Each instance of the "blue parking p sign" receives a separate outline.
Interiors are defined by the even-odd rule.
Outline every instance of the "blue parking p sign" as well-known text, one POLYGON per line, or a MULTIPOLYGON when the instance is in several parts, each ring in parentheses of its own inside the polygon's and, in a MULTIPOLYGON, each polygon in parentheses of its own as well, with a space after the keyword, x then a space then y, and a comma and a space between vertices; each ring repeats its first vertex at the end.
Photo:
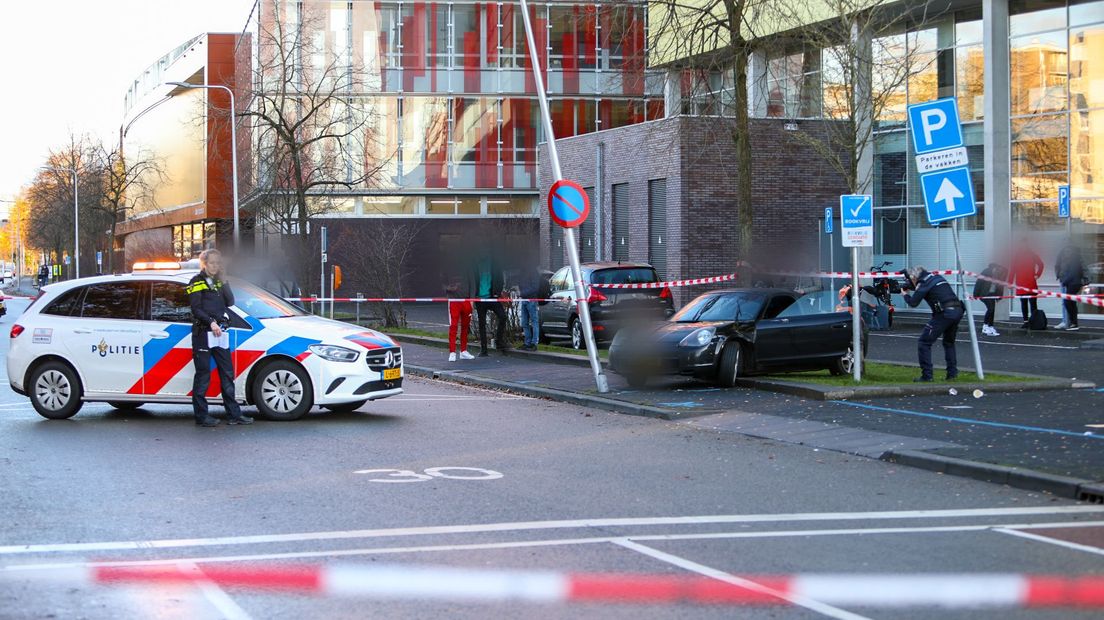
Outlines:
POLYGON ((933 224, 976 214, 975 197, 968 167, 963 166, 930 173, 921 176, 921 183, 929 222, 933 224))
POLYGON ((908 112, 915 153, 920 154, 964 146, 964 142, 958 113, 957 100, 953 98, 946 98, 909 106, 908 112))
POLYGON ((830 207, 826 207, 824 214, 824 234, 833 234, 834 229, 833 218, 833 209, 830 207))
POLYGON ((1069 185, 1062 185, 1058 187, 1058 209, 1060 218, 1071 218, 1070 206, 1069 185))

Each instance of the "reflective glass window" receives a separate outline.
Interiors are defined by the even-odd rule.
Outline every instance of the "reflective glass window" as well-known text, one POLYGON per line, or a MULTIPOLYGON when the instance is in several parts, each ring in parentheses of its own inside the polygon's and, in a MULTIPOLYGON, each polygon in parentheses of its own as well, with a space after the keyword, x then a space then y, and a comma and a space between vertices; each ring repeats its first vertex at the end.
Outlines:
MULTIPOLYGON (((1069 75, 1070 105, 1071 109, 1080 109, 1096 107, 1104 107, 1104 23, 1089 27, 1083 27, 1072 29, 1069 36, 1069 75)), ((1102 3, 1100 19, 1104 21, 1104 3, 1102 3)))
POLYGON ((156 281, 152 283, 151 300, 151 320, 178 323, 191 323, 192 319, 190 304, 184 285, 176 282, 166 281, 156 281))
POLYGON ((1084 110, 1072 112, 1070 126, 1070 173, 1071 193, 1073 197, 1104 196, 1104 107, 1092 110, 1084 110))
POLYGON ((1062 114, 1012 119, 1011 190, 1013 199, 1041 199, 1057 196, 1057 186, 1067 183, 1067 116, 1062 114))
POLYGON ((87 318, 127 319, 132 320, 139 319, 139 301, 143 282, 119 282, 98 284, 89 286, 83 300, 81 316, 87 318))
POLYGON ((1067 37, 1065 31, 1015 38, 1011 39, 1011 115, 1035 114, 1066 109, 1067 53, 1067 37))
POLYGON ((1066 27, 1066 0, 1009 0, 1010 25, 1010 35, 1016 35, 1047 31, 1066 27))

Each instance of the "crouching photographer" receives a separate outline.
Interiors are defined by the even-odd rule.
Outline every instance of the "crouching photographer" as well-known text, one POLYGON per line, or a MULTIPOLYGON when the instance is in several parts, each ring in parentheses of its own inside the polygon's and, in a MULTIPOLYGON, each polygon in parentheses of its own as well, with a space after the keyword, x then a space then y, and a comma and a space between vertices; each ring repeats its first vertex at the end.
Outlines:
POLYGON ((927 302, 932 313, 920 336, 918 346, 918 356, 922 375, 913 381, 920 382, 933 382, 933 367, 931 353, 932 346, 938 339, 942 338, 947 369, 946 380, 954 380, 958 374, 956 347, 956 337, 959 324, 964 315, 965 307, 962 301, 958 298, 949 282, 941 276, 929 273, 924 267, 918 266, 907 269, 907 282, 904 287, 906 303, 911 307, 917 307, 922 302, 927 302))

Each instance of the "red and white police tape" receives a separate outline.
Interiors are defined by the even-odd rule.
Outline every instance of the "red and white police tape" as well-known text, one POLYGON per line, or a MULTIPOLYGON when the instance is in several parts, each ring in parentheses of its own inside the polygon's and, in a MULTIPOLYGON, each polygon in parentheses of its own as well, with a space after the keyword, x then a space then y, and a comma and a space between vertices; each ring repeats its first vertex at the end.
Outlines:
MULTIPOLYGON (((592 602, 666 604, 684 603, 753 606, 787 606, 809 601, 832 605, 891 608, 918 607, 968 608, 1104 608, 1104 575, 1078 577, 1010 574, 920 574, 912 575, 856 574, 734 575, 722 577, 587 573, 354 564, 230 567, 185 565, 93 566, 42 571, 44 580, 109 585, 215 585, 238 589, 338 597, 483 602, 574 603, 592 602)), ((31 572, 8 571, 6 577, 22 578, 31 572)))

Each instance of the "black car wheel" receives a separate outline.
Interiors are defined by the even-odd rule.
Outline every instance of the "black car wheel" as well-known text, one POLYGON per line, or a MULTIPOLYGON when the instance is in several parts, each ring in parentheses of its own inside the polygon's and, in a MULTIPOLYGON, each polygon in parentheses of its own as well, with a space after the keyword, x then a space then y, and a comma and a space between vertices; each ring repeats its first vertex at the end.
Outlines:
POLYGON ((719 386, 728 388, 735 387, 737 380, 744 372, 744 359, 745 355, 744 348, 740 343, 732 342, 725 346, 719 364, 717 376, 717 382, 719 386))
POLYGON ((585 340, 583 334, 581 322, 578 317, 572 317, 569 329, 571 337, 571 347, 577 350, 581 350, 585 348, 585 340))
POLYGON ((849 375, 853 372, 855 357, 854 359, 853 349, 849 346, 847 349, 845 354, 837 359, 829 369, 832 375, 839 376, 849 375))
POLYGON ((265 365, 257 374, 252 387, 252 399, 258 410, 266 419, 277 421, 292 421, 298 419, 308 412, 313 404, 313 391, 309 377, 302 367, 296 363, 288 360, 276 360, 265 365))
POLYGON ((366 404, 366 400, 356 401, 356 402, 326 405, 322 405, 322 408, 335 413, 350 413, 356 411, 362 406, 366 404))
POLYGON ((144 403, 128 401, 108 401, 108 405, 115 409, 127 411, 135 410, 143 406, 144 403))
POLYGON ((48 419, 66 419, 75 415, 82 406, 82 390, 78 377, 71 367, 59 361, 52 361, 41 365, 31 373, 27 387, 33 407, 42 416, 48 419))

